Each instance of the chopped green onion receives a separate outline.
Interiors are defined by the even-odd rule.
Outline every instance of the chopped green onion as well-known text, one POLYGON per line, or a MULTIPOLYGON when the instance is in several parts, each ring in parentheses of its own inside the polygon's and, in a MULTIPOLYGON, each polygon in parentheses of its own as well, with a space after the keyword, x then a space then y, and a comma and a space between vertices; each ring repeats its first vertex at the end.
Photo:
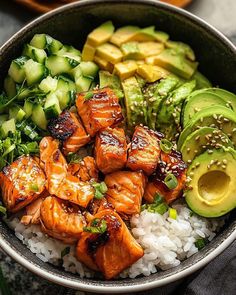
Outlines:
POLYGON ((94 186, 95 192, 95 198, 97 199, 101 199, 103 198, 105 193, 106 193, 108 189, 105 183, 106 182, 102 182, 100 183, 95 182, 93 183, 92 184, 93 188, 94 186))
POLYGON ((175 189, 177 187, 178 183, 178 181, 176 177, 171 173, 167 175, 164 180, 165 185, 169 188, 167 189, 175 189))
POLYGON ((70 247, 66 247, 63 251, 62 249, 61 255, 61 259, 62 258, 70 253, 70 247))
POLYGON ((173 219, 177 219, 177 210, 173 208, 169 208, 169 217, 173 219))
POLYGON ((79 154, 70 152, 71 153, 68 153, 67 157, 67 161, 70 163, 78 163, 82 161, 82 159, 80 155, 79 154))
POLYGON ((1 269, 1 266, 0 268, 0 293, 3 295, 10 295, 12 294, 8 285, 3 275, 3 273, 1 269))
POLYGON ((159 204, 163 203, 163 201, 164 201, 162 196, 160 194, 156 193, 154 197, 154 202, 152 202, 156 205, 160 205, 159 204))
POLYGON ((160 147, 163 152, 168 153, 170 152, 173 146, 173 144, 169 141, 166 139, 161 139, 160 143, 160 147))
POLYGON ((3 206, 0 205, 0 213, 2 213, 5 217, 7 210, 4 206, 3 206))
POLYGON ((88 100, 93 97, 94 93, 90 91, 86 93, 84 97, 86 101, 87 100, 88 100))
POLYGON ((196 240, 195 245, 198 249, 199 250, 203 248, 206 244, 206 239, 202 238, 198 238, 200 239, 196 240))
POLYGON ((167 212, 169 207, 168 206, 166 203, 162 203, 156 206, 155 204, 148 205, 147 210, 148 212, 161 214, 162 215, 167 212))
POLYGON ((31 184, 30 187, 31 190, 35 192, 38 192, 39 190, 39 188, 37 184, 31 184))
POLYGON ((107 224, 105 220, 101 220, 97 218, 95 219, 91 222, 91 226, 85 227, 82 229, 86 232, 89 232, 95 234, 100 234, 104 233, 107 229, 107 224))
POLYGON ((16 148, 15 144, 13 144, 7 148, 3 154, 2 157, 4 157, 8 154, 9 154, 16 148))

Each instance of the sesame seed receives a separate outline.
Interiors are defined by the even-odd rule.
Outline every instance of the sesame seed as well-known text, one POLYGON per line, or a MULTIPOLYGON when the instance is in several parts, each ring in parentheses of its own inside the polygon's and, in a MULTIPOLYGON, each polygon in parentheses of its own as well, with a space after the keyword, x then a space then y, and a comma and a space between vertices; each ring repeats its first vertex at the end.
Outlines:
POLYGON ((200 120, 201 124, 203 121, 203 117, 201 117, 200 120))
POLYGON ((196 138, 195 136, 195 140, 198 141, 200 138, 199 134, 196 138))
POLYGON ((188 154, 190 152, 190 148, 188 146, 187 150, 188 154))
POLYGON ((200 165, 200 163, 198 162, 194 165, 197 167, 201 166, 200 165))
POLYGON ((195 152, 197 155, 198 151, 199 150, 194 150, 194 154, 195 152))
POLYGON ((221 165, 221 161, 218 161, 217 164, 217 166, 220 166, 221 165))
POLYGON ((222 167, 221 165, 222 169, 226 169, 226 165, 222 165, 222 167))
POLYGON ((224 117, 224 122, 229 122, 229 119, 225 118, 224 117))
POLYGON ((209 165, 207 165, 207 169, 210 169, 211 166, 209 165))
POLYGON ((187 163, 191 164, 192 162, 192 160, 188 160, 187 163))
POLYGON ((194 175, 194 172, 190 172, 189 175, 192 176, 194 175))
POLYGON ((214 152, 211 150, 207 150, 208 154, 212 154, 214 152))
POLYGON ((223 164, 227 165, 227 160, 225 159, 223 159, 222 163, 223 161, 223 164))
POLYGON ((213 160, 211 160, 210 163, 210 165, 213 165, 215 161, 213 160))
POLYGON ((218 118, 216 114, 213 114, 213 118, 217 120, 218 118))

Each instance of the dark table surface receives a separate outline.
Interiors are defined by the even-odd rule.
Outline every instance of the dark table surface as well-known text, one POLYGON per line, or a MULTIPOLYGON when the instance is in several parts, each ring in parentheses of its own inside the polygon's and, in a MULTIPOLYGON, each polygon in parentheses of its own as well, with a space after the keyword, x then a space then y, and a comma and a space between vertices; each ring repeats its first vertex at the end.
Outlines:
MULTIPOLYGON (((166 294, 185 295, 185 294, 196 295, 232 295, 236 294, 236 241, 228 249, 203 270, 186 279, 180 283, 172 285, 162 289, 157 289, 144 293, 148 295, 166 294), (222 277, 225 271, 228 275, 223 281, 216 278, 212 270, 222 271, 222 277), (203 280, 208 276, 208 280, 203 280), (199 290, 198 285, 202 287, 199 290), (205 281, 206 286, 203 285, 205 281)), ((43 294, 64 294, 74 294, 74 292, 53 284, 32 274, 0 251, 0 265, 14 295, 43 294)), ((192 4, 188 6, 187 10, 201 17, 220 30, 236 44, 236 0, 194 0, 192 4)), ((25 24, 38 16, 24 8, 17 5, 11 1, 0 0, 0 46, 12 35, 20 29, 25 24)), ((80 295, 84 294, 82 291, 75 294, 80 295)))

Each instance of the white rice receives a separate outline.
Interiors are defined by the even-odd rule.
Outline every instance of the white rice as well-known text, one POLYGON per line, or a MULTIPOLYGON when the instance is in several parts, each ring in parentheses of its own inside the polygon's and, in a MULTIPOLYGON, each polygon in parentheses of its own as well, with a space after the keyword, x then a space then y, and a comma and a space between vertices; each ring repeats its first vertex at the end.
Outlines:
MULTIPOLYGON (((158 269, 165 270, 177 266, 185 259, 199 251, 195 245, 196 240, 200 238, 206 238, 210 241, 213 239, 219 229, 224 223, 224 219, 206 219, 192 214, 185 204, 179 202, 172 207, 177 210, 178 214, 176 220, 169 218, 168 212, 163 215, 155 213, 151 213, 146 210, 142 211, 140 215, 136 215, 131 218, 131 229, 132 233, 144 250, 144 256, 119 276, 134 278, 139 275, 147 276, 158 271, 158 269)), ((12 220, 6 221, 12 229, 14 229, 16 237, 24 243, 42 261, 51 263, 55 265, 62 265, 65 270, 80 275, 80 277, 92 277, 94 274, 78 261, 75 257, 75 250, 74 246, 70 246, 48 236, 41 232, 40 226, 36 225, 25 226, 21 224, 19 218, 16 217, 12 220), (61 258, 61 253, 66 247, 70 247, 70 253, 61 258)))

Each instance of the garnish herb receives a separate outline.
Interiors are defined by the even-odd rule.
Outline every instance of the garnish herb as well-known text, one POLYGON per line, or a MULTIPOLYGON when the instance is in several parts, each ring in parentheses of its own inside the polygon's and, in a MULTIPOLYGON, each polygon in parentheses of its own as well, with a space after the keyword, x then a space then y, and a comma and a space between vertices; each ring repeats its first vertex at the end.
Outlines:
POLYGON ((199 250, 203 248, 206 244, 207 240, 203 238, 198 238, 200 239, 196 240, 195 245, 198 249, 199 250))
POLYGON ((37 184, 31 184, 30 187, 31 190, 35 192, 38 192, 39 190, 39 188, 37 184))
POLYGON ((154 198, 154 202, 151 204, 146 204, 142 205, 141 210, 147 210, 148 212, 161 214, 162 215, 167 212, 169 207, 168 206, 164 201, 160 194, 156 194, 156 196, 154 198))
POLYGON ((173 146, 173 144, 169 141, 166 139, 161 139, 160 143, 160 147, 163 152, 168 153, 170 152, 173 146))
POLYGON ((0 205, 0 213, 2 213, 5 217, 6 215, 7 210, 4 206, 0 205))
POLYGON ((67 161, 70 163, 78 163, 82 161, 82 160, 81 156, 77 153, 72 153, 70 152, 67 156, 67 161))
POLYGON ((8 285, 3 275, 3 273, 1 269, 1 266, 0 268, 0 293, 3 295, 10 295, 12 294, 8 285))
POLYGON ((173 208, 169 208, 169 217, 176 220, 177 218, 177 210, 173 208))
POLYGON ((101 220, 97 218, 92 221, 90 226, 85 227, 82 229, 86 232, 89 232, 95 234, 100 234, 104 233, 107 229, 107 224, 105 220, 103 219, 101 220))
POLYGON ((169 188, 167 189, 175 189, 177 187, 178 183, 178 181, 176 177, 171 173, 167 175, 164 180, 165 185, 169 188))
POLYGON ((93 97, 94 93, 91 91, 90 91, 86 93, 84 97, 86 101, 87 100, 88 100, 93 97))
POLYGON ((105 183, 106 182, 102 182, 100 183, 95 182, 93 183, 92 184, 93 188, 94 186, 95 192, 95 198, 97 199, 101 199, 103 198, 105 193, 106 193, 108 189, 105 183))
POLYGON ((66 247, 63 251, 62 249, 61 255, 61 259, 62 258, 68 254, 70 253, 70 247, 66 247))

